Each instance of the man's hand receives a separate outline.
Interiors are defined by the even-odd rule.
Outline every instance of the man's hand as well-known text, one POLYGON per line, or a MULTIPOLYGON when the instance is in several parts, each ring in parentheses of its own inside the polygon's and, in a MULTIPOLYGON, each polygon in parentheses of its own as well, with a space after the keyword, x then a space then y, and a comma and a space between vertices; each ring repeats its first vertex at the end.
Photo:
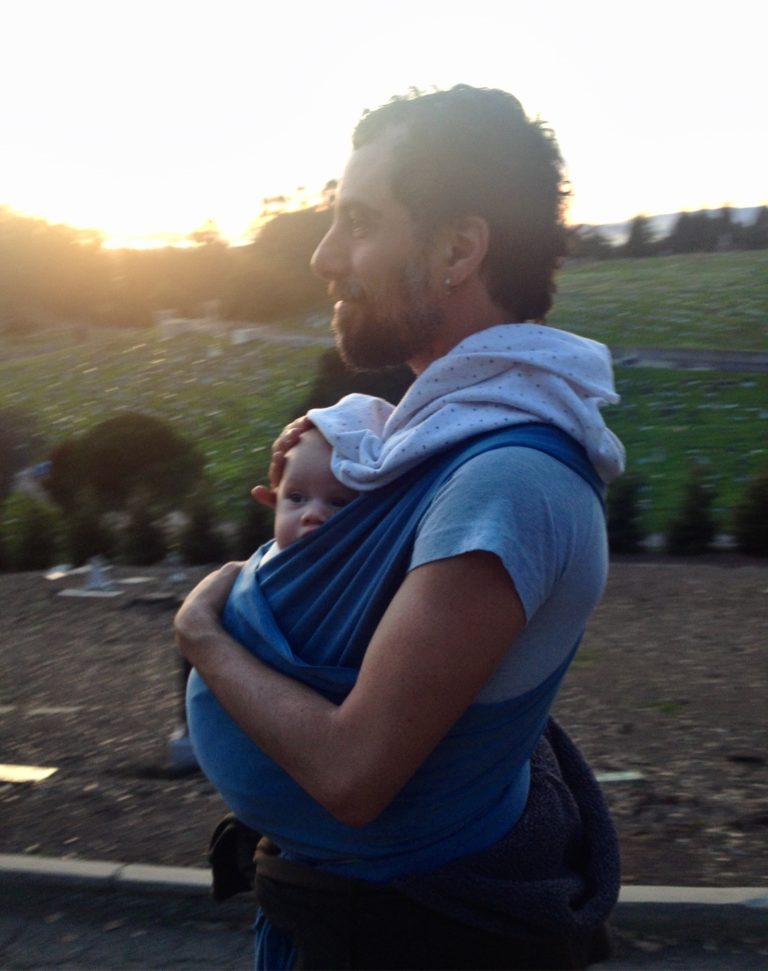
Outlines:
POLYGON ((220 616, 230 591, 243 565, 239 562, 230 562, 204 578, 188 595, 175 617, 174 626, 176 641, 180 652, 192 666, 197 668, 212 639, 223 633, 220 621, 220 616))
POLYGON ((286 426, 272 445, 272 451, 269 469, 269 478, 270 484, 274 489, 279 485, 284 469, 286 453, 296 444, 303 433, 314 426, 313 422, 306 416, 302 416, 286 426))

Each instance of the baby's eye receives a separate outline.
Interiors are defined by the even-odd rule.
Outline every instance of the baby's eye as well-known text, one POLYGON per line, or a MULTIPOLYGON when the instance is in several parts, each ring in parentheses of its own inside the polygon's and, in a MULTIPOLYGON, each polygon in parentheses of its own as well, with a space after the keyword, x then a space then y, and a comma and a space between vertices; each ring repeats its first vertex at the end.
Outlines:
POLYGON ((295 492, 289 492, 286 497, 289 502, 293 503, 298 504, 302 502, 304 498, 302 494, 294 491, 295 492))
POLYGON ((331 505, 335 508, 343 508, 351 502, 351 498, 342 497, 338 497, 331 500, 331 505))

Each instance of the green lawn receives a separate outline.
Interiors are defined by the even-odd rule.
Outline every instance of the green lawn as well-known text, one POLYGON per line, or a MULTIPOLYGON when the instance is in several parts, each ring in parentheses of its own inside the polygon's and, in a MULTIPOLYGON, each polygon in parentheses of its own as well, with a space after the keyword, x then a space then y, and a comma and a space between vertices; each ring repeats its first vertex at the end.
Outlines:
MULTIPOLYGON (((221 514, 236 520, 247 506, 249 486, 263 479, 271 439, 306 395, 321 349, 256 342, 233 347, 226 338, 191 336, 164 342, 153 332, 104 332, 82 343, 65 340, 12 345, 0 343, 0 410, 12 408, 34 417, 43 439, 39 459, 45 458, 50 448, 119 411, 139 410, 170 420, 203 450, 221 514)), ((571 264, 564 269, 552 323, 614 345, 712 347, 765 350, 768 318, 768 251, 571 264)), ((746 480, 768 464, 768 375, 622 368, 616 371, 622 405, 607 410, 608 421, 627 445, 630 470, 643 477, 647 524, 653 531, 661 529, 679 500, 682 483, 695 465, 716 488, 724 523, 746 480)))
POLYGON ((718 491, 715 507, 724 528, 728 527, 729 511, 740 498, 746 482, 760 470, 768 468, 768 375, 713 372, 622 368, 616 371, 617 387, 622 397, 621 405, 607 410, 606 417, 627 448, 629 470, 639 476, 644 483, 642 494, 648 526, 652 531, 661 531, 680 500, 683 484, 694 467, 701 470, 704 480, 718 491))
POLYGON ((207 458, 207 471, 215 485, 215 494, 222 514, 238 518, 249 500, 248 487, 262 480, 275 430, 281 428, 306 394, 320 349, 281 346, 258 342, 233 347, 228 341, 189 335, 173 341, 162 341, 155 334, 127 335, 118 331, 81 344, 0 364, 0 409, 12 408, 34 416, 48 446, 52 446, 122 411, 140 411, 172 421, 184 435, 198 444, 207 458))
POLYGON ((697 254, 629 260, 569 262, 560 274, 554 308, 548 319, 550 323, 615 346, 709 348, 768 351, 768 250, 717 254, 697 254))

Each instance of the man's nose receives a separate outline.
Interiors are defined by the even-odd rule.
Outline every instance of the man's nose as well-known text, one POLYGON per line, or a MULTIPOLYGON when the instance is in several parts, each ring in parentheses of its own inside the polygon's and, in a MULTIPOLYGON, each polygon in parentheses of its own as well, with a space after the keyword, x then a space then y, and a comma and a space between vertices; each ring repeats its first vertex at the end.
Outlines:
POLYGON ((320 242, 310 260, 311 270, 319 277, 328 281, 339 279, 345 276, 347 271, 346 258, 346 253, 335 226, 332 226, 320 242))

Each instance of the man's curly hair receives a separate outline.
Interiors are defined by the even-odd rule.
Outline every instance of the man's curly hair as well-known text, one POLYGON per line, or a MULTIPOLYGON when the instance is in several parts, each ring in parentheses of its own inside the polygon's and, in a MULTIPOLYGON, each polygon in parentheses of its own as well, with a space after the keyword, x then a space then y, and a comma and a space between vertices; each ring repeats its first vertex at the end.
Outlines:
POLYGON ((490 245, 482 270, 491 298, 510 315, 510 322, 543 319, 551 306, 554 289, 554 273, 565 253, 566 236, 563 222, 564 190, 563 163, 553 133, 541 120, 529 120, 516 97, 500 90, 459 85, 449 90, 425 94, 413 91, 363 115, 352 136, 355 149, 375 140, 385 131, 400 127, 403 139, 398 143, 392 189, 397 199, 406 206, 426 233, 462 216, 479 215, 490 225, 490 245))

